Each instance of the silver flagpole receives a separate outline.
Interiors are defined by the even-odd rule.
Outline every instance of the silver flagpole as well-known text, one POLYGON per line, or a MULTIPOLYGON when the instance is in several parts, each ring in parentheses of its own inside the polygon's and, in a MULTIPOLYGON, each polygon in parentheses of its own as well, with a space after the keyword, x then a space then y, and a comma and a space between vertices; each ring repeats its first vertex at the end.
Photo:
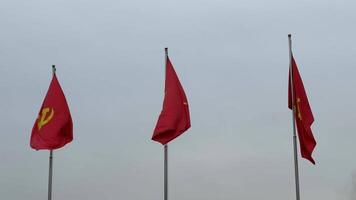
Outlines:
MULTIPOLYGON (((164 146, 164 200, 168 200, 168 146, 166 143, 164 146)), ((168 57, 168 48, 165 48, 165 71, 166 69, 168 57)))
POLYGON ((49 163, 49 172, 48 187, 48 200, 52 200, 52 182, 53 166, 53 150, 50 150, 49 163))
MULTIPOLYGON (((53 150, 50 150, 49 161, 49 170, 48 187, 48 200, 52 200, 52 185, 53 169, 53 150)), ((55 75, 56 71, 55 65, 52 65, 52 68, 53 76, 55 75)))
POLYGON ((296 196, 296 200, 300 200, 300 196, 299 179, 299 170, 298 163, 297 144, 296 128, 295 123, 295 113, 296 111, 294 99, 294 90, 293 81, 292 54, 292 47, 291 34, 288 34, 289 44, 289 57, 290 61, 289 65, 290 77, 291 90, 292 104, 292 114, 293 134, 293 140, 294 152, 294 156, 295 176, 295 180, 296 196))
POLYGON ((166 145, 168 144, 164 145, 164 200, 168 200, 168 145, 166 145))

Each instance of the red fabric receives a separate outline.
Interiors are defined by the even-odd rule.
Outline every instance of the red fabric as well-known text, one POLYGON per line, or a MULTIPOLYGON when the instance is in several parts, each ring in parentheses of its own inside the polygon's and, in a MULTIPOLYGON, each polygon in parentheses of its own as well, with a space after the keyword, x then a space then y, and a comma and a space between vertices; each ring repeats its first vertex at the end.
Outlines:
POLYGON ((153 133, 152 140, 159 142, 164 145, 177 137, 187 130, 190 126, 190 119, 188 103, 185 93, 181 85, 177 75, 168 57, 167 58, 166 70, 165 91, 165 95, 163 104, 163 108, 160 115, 153 133))
MULTIPOLYGON (((316 145, 316 142, 312 133, 311 126, 314 122, 314 118, 308 100, 301 77, 298 70, 297 65, 293 57, 292 58, 292 67, 294 94, 295 116, 295 120, 297 128, 300 146, 301 152, 302 157, 306 159, 315 164, 315 162, 312 157, 312 153, 316 145)), ((288 107, 292 110, 292 103, 291 76, 289 76, 288 107)))
POLYGON ((60 148, 73 140, 73 126, 71 116, 64 94, 56 77, 56 75, 54 75, 51 82, 46 96, 42 105, 38 116, 33 127, 31 136, 30 145, 32 148, 38 150, 43 149, 47 149, 51 150, 60 148))

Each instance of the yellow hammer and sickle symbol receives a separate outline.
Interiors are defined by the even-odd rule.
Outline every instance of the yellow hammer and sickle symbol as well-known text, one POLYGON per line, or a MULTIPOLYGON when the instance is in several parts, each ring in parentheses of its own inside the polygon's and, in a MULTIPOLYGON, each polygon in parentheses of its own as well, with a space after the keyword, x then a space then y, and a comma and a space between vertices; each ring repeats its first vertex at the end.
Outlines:
POLYGON ((51 112, 49 116, 47 118, 47 114, 50 110, 50 108, 46 107, 47 108, 43 108, 41 114, 39 116, 39 120, 37 124, 38 126, 38 130, 39 130, 45 125, 50 122, 53 117, 54 113, 54 111, 52 107, 51 112))
POLYGON ((302 120, 301 111, 300 110, 300 106, 299 106, 301 102, 300 98, 297 98, 297 111, 298 117, 301 121, 302 120))

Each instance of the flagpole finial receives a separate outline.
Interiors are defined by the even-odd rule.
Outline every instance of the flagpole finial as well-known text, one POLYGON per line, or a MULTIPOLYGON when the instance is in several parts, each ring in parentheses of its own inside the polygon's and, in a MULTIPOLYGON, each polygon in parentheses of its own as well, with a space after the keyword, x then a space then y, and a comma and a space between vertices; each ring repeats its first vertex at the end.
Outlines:
POLYGON ((166 46, 165 50, 165 54, 168 55, 168 48, 166 46))
POLYGON ((55 65, 52 65, 52 69, 53 75, 56 73, 56 69, 55 65))
POLYGON ((291 34, 288 34, 288 37, 291 38, 291 34))

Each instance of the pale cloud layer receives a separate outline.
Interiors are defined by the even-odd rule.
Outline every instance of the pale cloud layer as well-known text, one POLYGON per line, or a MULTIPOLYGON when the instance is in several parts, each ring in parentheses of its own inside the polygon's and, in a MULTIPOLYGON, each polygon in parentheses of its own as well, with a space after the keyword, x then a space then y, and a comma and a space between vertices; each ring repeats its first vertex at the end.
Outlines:
POLYGON ((300 158, 302 199, 343 200, 355 200, 355 141, 356 97, 355 93, 356 55, 355 1, 297 1, 273 0, 269 1, 245 0, 189 0, 116 1, 112 0, 94 1, 75 0, 69 1, 36 1, 2 0, 0 4, 0 137, 0 200, 32 200, 45 199, 47 194, 48 162, 48 151, 35 151, 29 148, 29 139, 32 126, 49 84, 52 64, 56 64, 58 77, 67 98, 74 123, 74 142, 54 153, 54 199, 79 200, 105 199, 152 200, 162 199, 163 185, 163 149, 160 144, 150 141, 151 135, 162 105, 164 76, 164 47, 169 47, 170 57, 185 89, 190 104, 192 128, 169 145, 170 200, 234 200, 238 199, 255 200, 263 199, 284 200, 294 198, 294 184, 291 121, 290 112, 287 108, 288 51, 287 34, 292 32, 294 54, 304 81, 315 118, 313 129, 318 144, 314 153, 316 167, 300 158))

